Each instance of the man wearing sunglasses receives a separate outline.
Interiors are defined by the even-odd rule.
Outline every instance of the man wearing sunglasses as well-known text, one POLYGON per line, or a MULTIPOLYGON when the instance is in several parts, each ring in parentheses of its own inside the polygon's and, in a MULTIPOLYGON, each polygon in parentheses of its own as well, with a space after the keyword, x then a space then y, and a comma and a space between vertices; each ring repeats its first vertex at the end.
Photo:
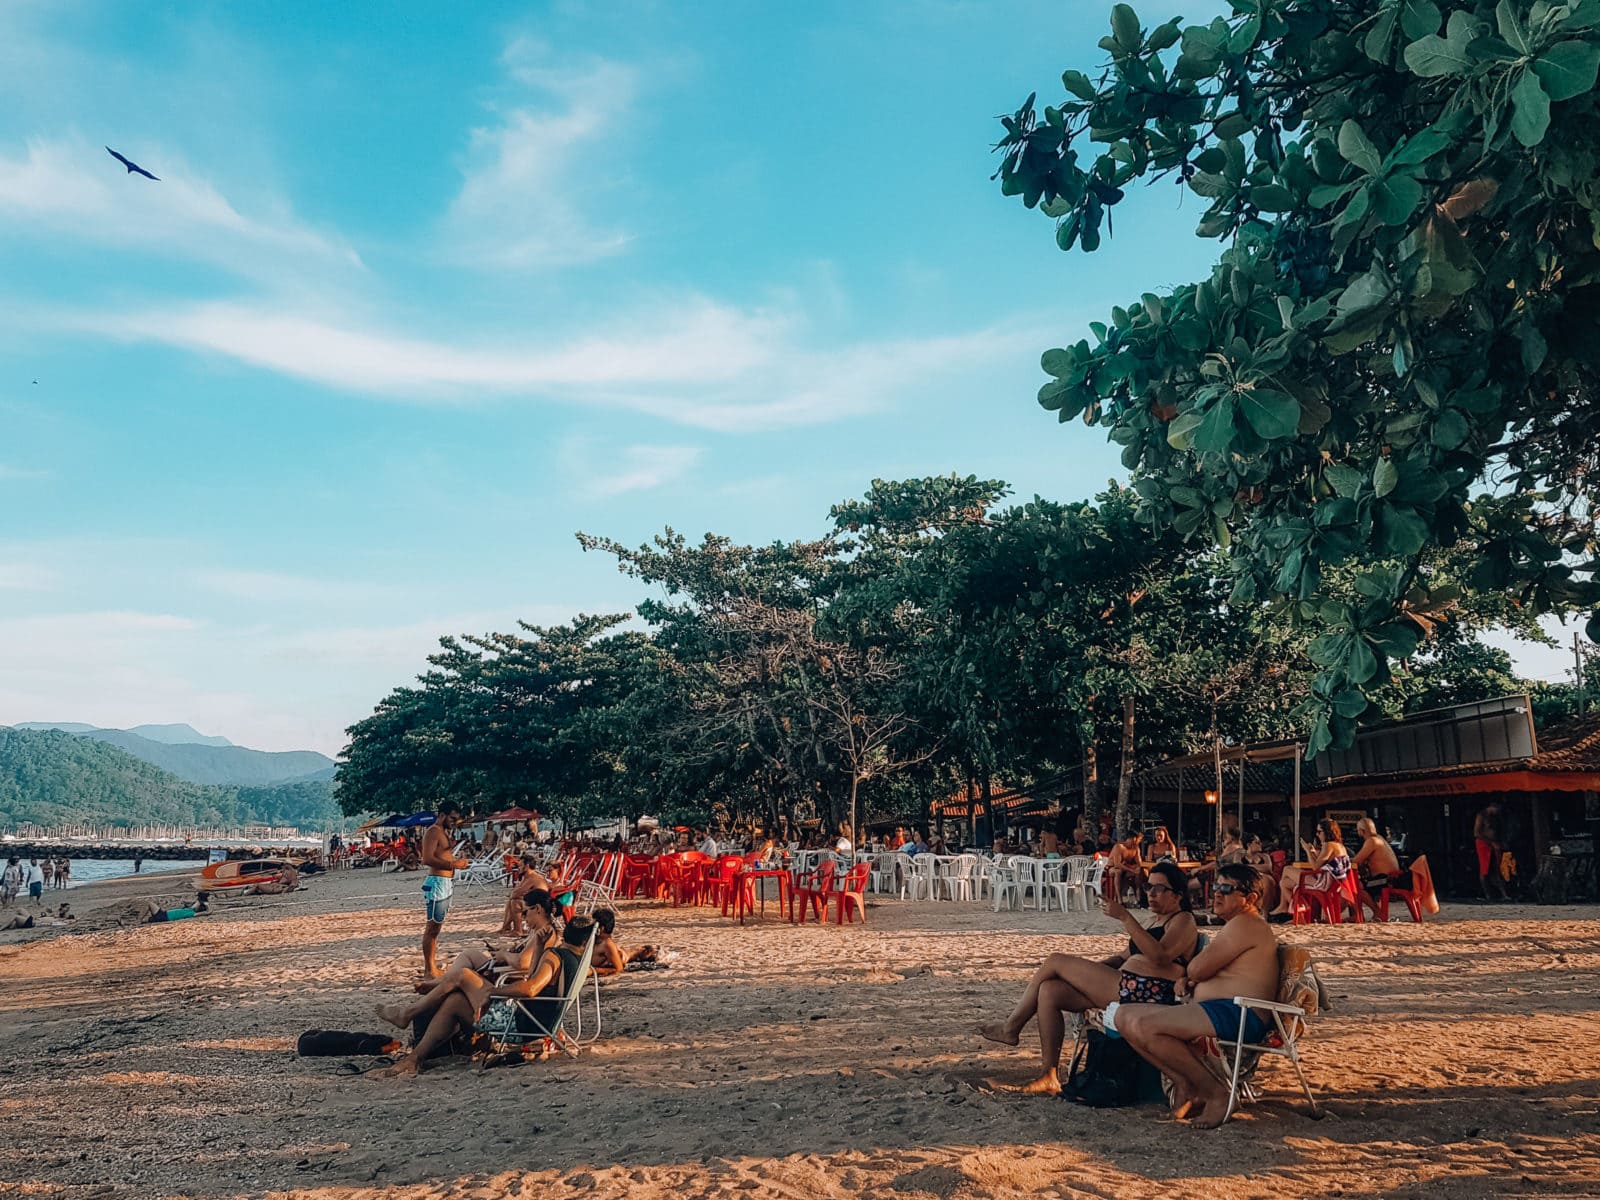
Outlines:
POLYGON ((1208 1072, 1188 1047, 1191 1041, 1209 1036, 1228 1041, 1237 1039, 1242 1012, 1247 1043, 1260 1041, 1269 1031, 1259 1016, 1234 1004, 1235 995, 1272 1001, 1277 996, 1279 971, 1276 939, 1259 911, 1260 874, 1245 862, 1221 864, 1213 890, 1212 911, 1225 922, 1203 951, 1188 963, 1176 989, 1185 1002, 1177 1005, 1130 1005, 1117 1008, 1115 1030, 1174 1083, 1174 1116, 1193 1118, 1197 1127, 1214 1128, 1222 1123, 1227 1106, 1227 1090, 1208 1072))

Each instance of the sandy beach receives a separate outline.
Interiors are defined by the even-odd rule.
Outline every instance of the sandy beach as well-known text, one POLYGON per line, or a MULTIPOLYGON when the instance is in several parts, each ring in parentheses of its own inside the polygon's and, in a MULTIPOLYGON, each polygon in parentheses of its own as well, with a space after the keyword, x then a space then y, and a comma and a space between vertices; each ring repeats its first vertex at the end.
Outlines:
MULTIPOLYGON (((345 1059, 298 1059, 293 1041, 307 1027, 378 1030, 373 1003, 401 998, 417 970, 418 878, 363 872, 314 877, 298 895, 241 900, 204 920, 124 929, 111 923, 135 898, 185 895, 174 877, 123 879, 74 890, 77 929, 0 933, 0 1195, 80 1197, 518 1197, 552 1195, 1013 1197, 1600 1196, 1600 909, 1449 906, 1430 924, 1295 929, 1287 937, 1312 948, 1335 1007, 1317 1019, 1304 1056, 1328 1115, 1312 1121, 1286 1067, 1264 1067, 1265 1098, 1214 1134, 1174 1124, 1161 1109, 1095 1110, 1006 1091, 1033 1076, 1037 1043, 1031 1028, 1016 1051, 979 1041, 973 1022, 1004 1015, 1030 968, 1049 950, 1109 954, 1117 943, 1099 914, 992 913, 986 905, 873 903, 868 927, 792 927, 772 919, 743 929, 710 911, 625 903, 618 933, 678 952, 672 967, 607 984, 604 1038, 581 1056, 480 1072, 460 1061, 406 1082, 349 1074, 345 1059)), ((493 933, 503 892, 459 894, 441 945, 451 954, 493 933)))

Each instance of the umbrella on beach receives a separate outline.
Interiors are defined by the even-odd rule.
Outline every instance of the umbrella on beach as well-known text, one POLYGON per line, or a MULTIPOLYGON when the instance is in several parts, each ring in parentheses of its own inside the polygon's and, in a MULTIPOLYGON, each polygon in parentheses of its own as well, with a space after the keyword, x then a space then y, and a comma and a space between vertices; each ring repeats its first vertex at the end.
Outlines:
POLYGON ((536 811, 528 810, 517 805, 484 818, 486 823, 520 823, 538 819, 539 815, 536 811))
POLYGON ((423 811, 389 821, 389 825, 399 828, 413 828, 433 825, 437 821, 436 813, 429 811, 423 811))

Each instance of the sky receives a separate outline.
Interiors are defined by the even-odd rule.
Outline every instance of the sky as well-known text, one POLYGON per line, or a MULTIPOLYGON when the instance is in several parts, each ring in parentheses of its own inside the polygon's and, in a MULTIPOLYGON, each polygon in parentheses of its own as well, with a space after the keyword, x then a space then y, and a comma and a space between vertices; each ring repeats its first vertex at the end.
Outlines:
MULTIPOLYGON (((632 608, 643 593, 605 557, 580 551, 576 530, 640 544, 665 527, 756 542, 816 535, 830 506, 886 479, 957 472, 1010 481, 1018 497, 1085 498, 1123 472, 1100 431, 1058 424, 1036 404, 1041 350, 1079 338, 1112 305, 1204 275, 1218 247, 1192 237, 1199 207, 1170 184, 1139 193, 1118 210, 1116 235, 1094 256, 1056 251, 1050 221, 999 195, 991 152, 998 124, 1031 90, 1055 100, 1063 68, 1096 66, 1109 3, 851 2, 847 3, 343 4, 288 0, 262 5, 6 0, 0 3, 0 673, 0 721, 183 722, 257 748, 339 750, 345 728, 421 670, 439 636, 632 608), (152 170, 159 183, 126 173, 105 146, 152 170)), ((1146 17, 1208 12, 1197 0, 1146 17)), ((1554 679, 1562 661, 1550 654, 1531 665, 1554 679)))

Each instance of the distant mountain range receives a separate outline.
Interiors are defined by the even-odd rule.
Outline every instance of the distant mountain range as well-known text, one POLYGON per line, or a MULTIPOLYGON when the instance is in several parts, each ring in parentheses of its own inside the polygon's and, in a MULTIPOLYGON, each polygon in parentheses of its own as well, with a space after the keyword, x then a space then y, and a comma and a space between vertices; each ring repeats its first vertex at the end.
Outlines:
POLYGON ((269 787, 284 783, 332 781, 335 769, 334 759, 315 751, 267 752, 235 745, 223 737, 202 734, 185 724, 143 725, 128 729, 111 729, 70 722, 49 723, 27 722, 12 727, 24 731, 59 731, 82 738, 108 743, 187 782, 205 785, 269 787))
MULTIPOLYGON (((156 823, 222 828, 258 824, 298 826, 308 831, 336 828, 344 822, 332 798, 331 766, 316 779, 301 778, 267 786, 199 784, 179 777, 137 757, 95 734, 116 732, 161 749, 164 745, 121 731, 67 731, 0 727, 0 830, 10 825, 82 823, 128 826, 156 823)), ((240 747, 189 745, 184 749, 243 751, 240 747)))

